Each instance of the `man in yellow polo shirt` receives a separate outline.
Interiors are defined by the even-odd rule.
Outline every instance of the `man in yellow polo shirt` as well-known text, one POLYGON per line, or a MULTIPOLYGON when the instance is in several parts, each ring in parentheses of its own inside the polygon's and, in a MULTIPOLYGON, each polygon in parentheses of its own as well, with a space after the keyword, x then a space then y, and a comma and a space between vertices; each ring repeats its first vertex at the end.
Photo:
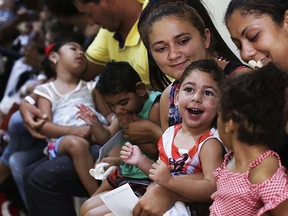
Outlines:
POLYGON ((86 51, 85 55, 88 61, 101 65, 105 66, 107 62, 111 60, 120 61, 128 61, 132 67, 136 70, 145 84, 148 85, 150 84, 149 79, 149 71, 148 64, 147 51, 142 41, 138 32, 136 23, 131 30, 125 41, 118 41, 120 37, 117 33, 114 34, 104 29, 100 29, 99 33, 95 39, 86 51))
POLYGON ((111 1, 103 0, 99 0, 97 5, 94 1, 86 1, 86 3, 82 0, 76 0, 75 5, 80 12, 87 14, 91 24, 99 24, 101 14, 94 14, 95 9, 99 11, 98 13, 102 13, 101 9, 110 9, 106 16, 107 16, 107 22, 103 23, 95 39, 86 51, 86 56, 88 60, 88 66, 84 78, 87 79, 91 79, 100 74, 106 63, 112 60, 119 61, 126 61, 130 63, 133 68, 137 71, 144 83, 148 86, 150 85, 149 76, 149 70, 147 52, 138 32, 137 25, 139 16, 143 8, 147 5, 148 1, 126 0, 117 0, 111 1), (115 10, 125 10, 126 14, 121 17, 115 16, 115 10), (133 7, 133 10, 129 9, 133 7), (93 13, 90 17, 89 15, 93 13))

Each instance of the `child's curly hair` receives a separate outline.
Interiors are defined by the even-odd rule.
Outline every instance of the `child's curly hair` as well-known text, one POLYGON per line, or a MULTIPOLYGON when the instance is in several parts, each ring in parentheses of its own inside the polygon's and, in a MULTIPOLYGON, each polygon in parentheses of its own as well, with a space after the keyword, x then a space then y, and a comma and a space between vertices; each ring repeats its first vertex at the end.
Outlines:
POLYGON ((225 121, 232 120, 239 125, 238 134, 238 140, 249 143, 252 145, 256 143, 262 143, 270 146, 279 140, 284 133, 286 121, 286 104, 287 74, 281 71, 273 64, 269 63, 258 71, 244 74, 226 79, 222 87, 222 94, 220 98, 219 111, 221 112, 222 120, 225 121))

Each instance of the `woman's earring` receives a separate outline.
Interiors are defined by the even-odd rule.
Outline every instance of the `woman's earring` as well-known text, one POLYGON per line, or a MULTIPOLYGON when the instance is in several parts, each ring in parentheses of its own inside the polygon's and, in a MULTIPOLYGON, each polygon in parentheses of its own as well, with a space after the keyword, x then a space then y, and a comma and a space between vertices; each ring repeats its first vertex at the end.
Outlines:
POLYGON ((57 64, 57 60, 56 60, 52 63, 57 64))

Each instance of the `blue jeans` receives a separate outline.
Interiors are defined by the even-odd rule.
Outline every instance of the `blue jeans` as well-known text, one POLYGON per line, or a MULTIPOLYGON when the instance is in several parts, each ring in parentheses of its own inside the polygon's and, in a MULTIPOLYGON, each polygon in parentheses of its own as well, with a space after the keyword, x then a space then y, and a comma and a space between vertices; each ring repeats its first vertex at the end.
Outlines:
POLYGON ((17 186, 22 199, 25 204, 25 199, 23 181, 23 177, 24 171, 27 166, 44 157, 43 149, 46 145, 46 141, 33 138, 28 131, 25 126, 19 111, 16 111, 11 117, 9 121, 8 128, 8 133, 10 137, 9 143, 4 152, 2 156, 3 160, 8 162, 14 179, 17 186))
POLYGON ((0 159, 4 164, 8 166, 10 157, 14 152, 24 150, 29 148, 33 143, 35 139, 36 138, 33 138, 25 127, 23 123, 23 121, 19 111, 16 111, 11 117, 9 121, 7 132, 9 134, 10 140, 3 153, 0 159))
POLYGON ((43 152, 44 147, 48 144, 44 141, 37 144, 36 144, 25 151, 20 151, 12 154, 10 158, 9 163, 12 174, 13 177, 16 184, 21 197, 25 205, 26 206, 27 206, 26 195, 25 196, 23 177, 25 169, 30 165, 41 159, 45 156, 43 152))
MULTIPOLYGON (((74 168, 74 165, 69 155, 62 155, 49 161, 48 157, 37 162, 26 169, 24 176, 24 182, 27 204, 27 209, 30 216, 76 216, 76 212, 74 208, 74 203, 73 196, 82 197, 88 197, 89 195, 80 180, 74 168)), ((95 145, 90 148, 90 150, 95 161, 97 159, 100 147, 99 145, 95 145)))

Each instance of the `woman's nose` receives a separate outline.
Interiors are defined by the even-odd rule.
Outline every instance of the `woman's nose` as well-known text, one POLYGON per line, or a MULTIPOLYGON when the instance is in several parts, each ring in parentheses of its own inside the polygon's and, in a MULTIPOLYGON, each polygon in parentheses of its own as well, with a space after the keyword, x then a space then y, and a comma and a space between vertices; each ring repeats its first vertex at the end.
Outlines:
POLYGON ((247 62, 252 59, 253 59, 257 52, 254 48, 250 43, 245 43, 247 44, 242 44, 242 49, 241 47, 240 55, 243 60, 243 61, 247 62))
POLYGON ((181 53, 180 50, 176 47, 170 47, 170 49, 168 55, 168 59, 170 60, 177 59, 180 55, 181 57, 181 53))

